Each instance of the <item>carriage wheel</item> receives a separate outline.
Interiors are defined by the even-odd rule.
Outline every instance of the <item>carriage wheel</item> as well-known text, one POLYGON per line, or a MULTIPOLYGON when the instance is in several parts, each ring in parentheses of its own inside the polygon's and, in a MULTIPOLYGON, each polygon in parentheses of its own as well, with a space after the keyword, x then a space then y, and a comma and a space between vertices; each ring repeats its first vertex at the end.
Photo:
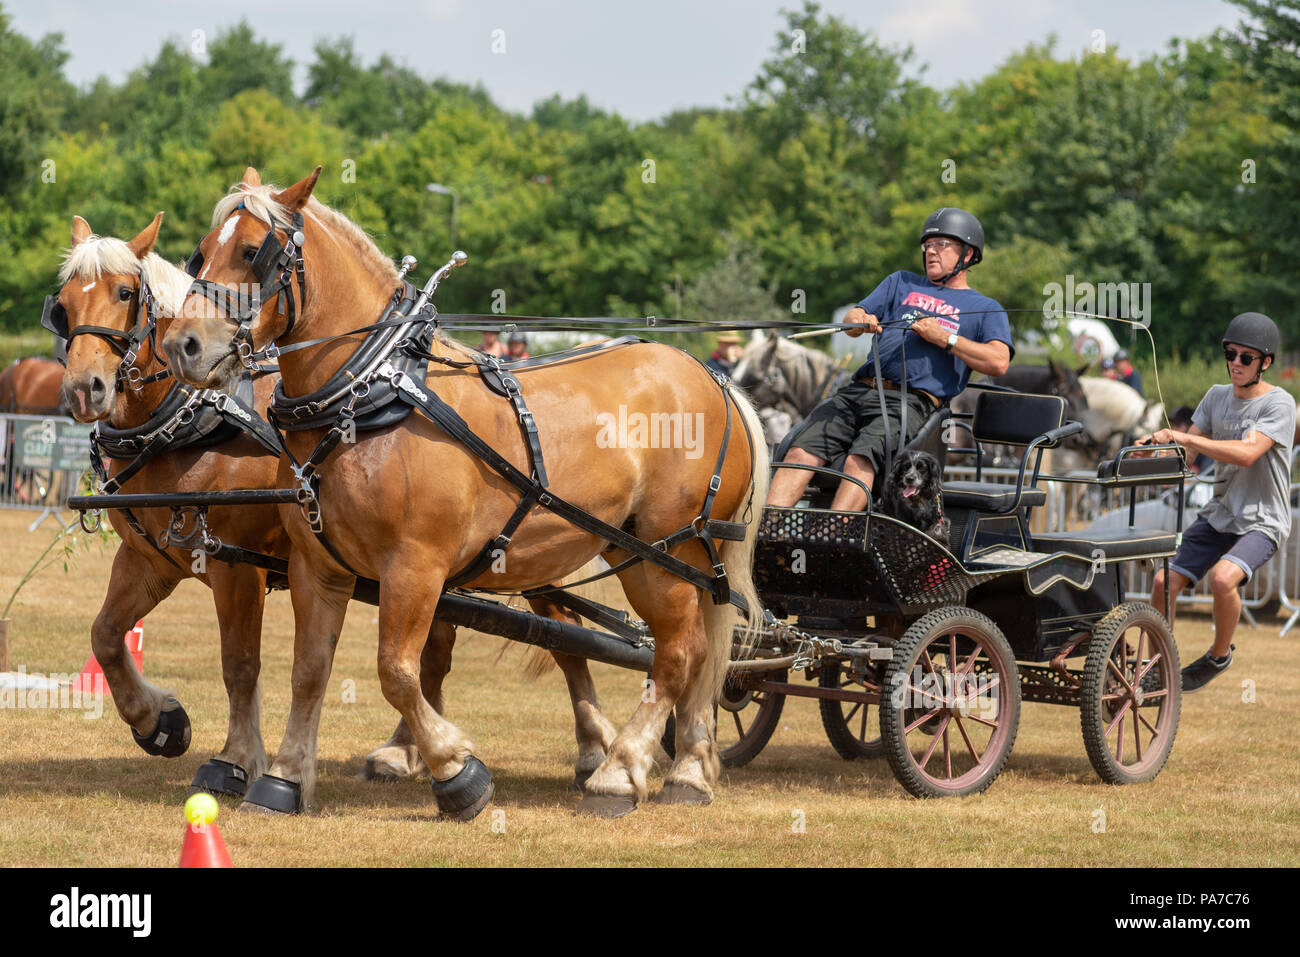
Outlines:
POLYGON ((1089 758, 1098 775, 1107 783, 1122 784, 1150 781, 1161 771, 1173 746, 1180 713, 1181 673, 1177 648, 1165 618, 1148 603, 1126 602, 1114 609, 1094 628, 1084 669, 1081 696, 1081 727, 1089 758))
MULTIPOLYGON (((737 687, 729 678, 724 684, 715 712, 717 745, 722 765, 729 767, 739 767, 748 763, 761 752, 777 728, 784 705, 786 696, 781 693, 745 690, 737 687)), ((763 678, 784 683, 789 675, 784 670, 764 673, 763 678)))
POLYGON ((1021 699, 1019 679, 1013 651, 998 626, 985 615, 964 607, 949 606, 928 613, 911 625, 897 645, 886 671, 881 712, 881 732, 886 756, 899 782, 917 797, 962 796, 982 792, 997 777, 1010 755, 1017 733, 1021 699))
MULTIPOLYGON (((884 747, 878 732, 879 721, 870 719, 871 706, 861 702, 856 702, 822 699, 819 704, 823 726, 833 748, 843 759, 878 758, 884 754, 884 747)), ((835 659, 824 660, 818 683, 823 688, 862 690, 862 684, 853 677, 851 670, 843 668, 841 662, 835 659)))

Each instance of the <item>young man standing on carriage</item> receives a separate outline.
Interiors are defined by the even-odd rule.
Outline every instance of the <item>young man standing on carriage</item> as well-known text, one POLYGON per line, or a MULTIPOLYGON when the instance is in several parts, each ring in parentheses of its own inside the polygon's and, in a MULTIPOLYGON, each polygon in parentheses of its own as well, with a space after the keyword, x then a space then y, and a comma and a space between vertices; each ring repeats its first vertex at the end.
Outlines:
MULTIPOLYGON (((945 207, 930 215, 920 232, 925 275, 900 270, 890 275, 843 318, 845 323, 863 325, 845 330, 852 337, 875 332, 874 357, 857 370, 852 381, 812 411, 784 461, 821 467, 844 457, 842 471, 870 488, 886 465, 887 445, 898 446, 902 421, 903 396, 899 383, 906 385, 906 442, 915 436, 931 415, 964 389, 973 370, 995 377, 1006 373, 1013 353, 1008 317, 1000 304, 970 288, 965 271, 981 261, 985 235, 977 218, 963 209, 945 207), (877 383, 875 357, 879 359, 881 381, 877 383)), ((766 504, 787 507, 797 504, 813 473, 802 469, 777 469, 766 504)), ((855 482, 842 481, 830 506, 837 510, 863 510, 867 498, 855 482)))
MULTIPOLYGON (((1230 383, 1212 386, 1201 401, 1187 430, 1161 429, 1140 442, 1157 444, 1178 443, 1193 457, 1203 452, 1216 462, 1214 496, 1183 535, 1177 555, 1169 564, 1170 599, 1209 573, 1216 634, 1210 651, 1182 670, 1182 691, 1196 692, 1230 666, 1235 645, 1231 642, 1242 610, 1238 588, 1281 547, 1290 531, 1289 475, 1296 416, 1295 403, 1286 391, 1261 381, 1281 347, 1277 325, 1264 314, 1250 312, 1234 317, 1222 340, 1230 383)), ((1151 604, 1164 611, 1166 581, 1162 570, 1155 575, 1151 604)), ((1171 600, 1169 614, 1171 625, 1175 609, 1171 600)))

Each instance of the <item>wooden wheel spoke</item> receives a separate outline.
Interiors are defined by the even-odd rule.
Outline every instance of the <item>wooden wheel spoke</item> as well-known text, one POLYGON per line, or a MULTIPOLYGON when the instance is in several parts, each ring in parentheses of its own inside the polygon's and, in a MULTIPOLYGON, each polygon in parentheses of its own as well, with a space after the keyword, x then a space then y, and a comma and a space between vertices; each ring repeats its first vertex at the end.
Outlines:
POLYGON ((1131 707, 1131 700, 1126 700, 1122 706, 1113 718, 1110 724, 1104 731, 1104 736, 1109 737, 1116 724, 1122 722, 1123 717, 1131 707))
POLYGON ((1108 668, 1123 685, 1125 690, 1131 693, 1134 685, 1130 683, 1124 672, 1117 667, 1113 658, 1107 658, 1107 664, 1108 668))
POLYGON ((1123 760, 1124 722, 1125 711, 1127 710, 1127 706, 1121 712, 1118 718, 1118 730, 1116 738, 1116 742, 1115 759, 1118 764, 1123 764, 1123 760))
POLYGON ((942 706, 935 708, 929 712, 904 727, 904 734, 909 733, 941 713, 942 706))
POLYGON ((969 720, 977 722, 991 728, 995 729, 999 727, 999 723, 996 721, 991 721, 989 720, 974 714, 967 714, 965 717, 969 720))
POLYGON ((1157 729, 1142 715, 1140 710, 1136 709, 1135 708, 1134 713, 1136 717, 1151 733, 1154 738, 1158 733, 1157 729))
POLYGON ((856 702, 854 705, 845 716, 844 718, 846 725, 851 721, 853 717, 863 706, 863 702, 856 702))
POLYGON ((866 727, 869 710, 866 706, 861 706, 861 718, 859 736, 859 740, 864 742, 867 740, 866 735, 866 727))
POLYGON ((924 691, 910 684, 906 687, 917 696, 918 700, 923 699, 928 699, 935 702, 935 707, 942 707, 946 704, 945 697, 928 691, 924 691))
POLYGON ((736 727, 737 733, 740 738, 744 738, 744 728, 740 718, 739 712, 731 712, 736 727))
POLYGON ((951 779, 953 775, 949 737, 949 725, 951 722, 945 724, 942 732, 945 770, 945 777, 951 779))
POLYGON ((944 714, 941 725, 932 739, 930 744, 919 763, 919 767, 923 770, 927 765, 934 751, 940 740, 941 735, 945 732, 949 721, 949 714, 944 714))
POLYGON ((977 765, 982 761, 981 757, 971 740, 965 728, 960 715, 953 715, 958 729, 972 757, 977 765))
POLYGON ((1142 680, 1155 666, 1161 660, 1161 653, 1157 651, 1147 663, 1146 667, 1135 673, 1134 678, 1134 685, 1140 685, 1142 680))

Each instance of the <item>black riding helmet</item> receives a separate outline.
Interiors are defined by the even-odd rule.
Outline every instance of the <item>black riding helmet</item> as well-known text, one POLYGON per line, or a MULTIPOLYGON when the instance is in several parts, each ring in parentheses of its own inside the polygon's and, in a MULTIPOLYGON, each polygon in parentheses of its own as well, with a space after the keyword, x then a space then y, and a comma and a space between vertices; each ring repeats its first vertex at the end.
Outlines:
POLYGON ((984 242, 984 234, 981 224, 975 216, 966 210, 954 207, 944 207, 931 214, 924 223, 921 233, 920 242, 924 243, 927 239, 937 236, 946 236, 958 240, 974 251, 968 258, 964 249, 959 257, 957 266, 949 273, 939 280, 939 284, 946 282, 962 270, 967 269, 981 261, 984 242))
MULTIPOLYGON (((1222 345, 1226 348, 1230 343, 1254 349, 1265 356, 1275 357, 1280 348, 1280 333, 1275 323, 1266 315, 1256 312, 1246 312, 1238 315, 1231 320, 1222 340, 1222 345)), ((1249 384, 1259 383, 1264 364, 1261 359, 1255 379, 1249 384)))

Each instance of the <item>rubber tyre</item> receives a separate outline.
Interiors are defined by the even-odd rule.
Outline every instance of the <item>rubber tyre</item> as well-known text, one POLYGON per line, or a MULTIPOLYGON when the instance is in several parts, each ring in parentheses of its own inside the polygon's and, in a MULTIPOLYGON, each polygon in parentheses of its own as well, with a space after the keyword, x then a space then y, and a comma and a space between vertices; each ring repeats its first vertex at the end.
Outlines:
POLYGON ((998 626, 986 616, 967 607, 949 606, 929 612, 912 624, 897 644, 886 671, 881 710, 881 731, 886 757, 901 785, 916 797, 958 797, 982 792, 995 780, 1010 756, 1018 729, 1021 700, 1019 677, 1012 649, 998 626), (906 726, 919 720, 929 711, 908 703, 902 694, 924 651, 933 650, 937 657, 947 657, 951 638, 958 638, 958 666, 977 643, 990 671, 997 674, 995 726, 969 768, 957 774, 940 764, 936 775, 925 770, 934 766, 945 738, 963 763, 966 745, 961 734, 968 722, 979 740, 983 737, 971 715, 962 723, 957 706, 927 709, 938 712, 942 726, 929 735, 918 726, 909 732, 906 726), (932 750, 924 765, 912 752, 912 746, 932 750))
POLYGON ((1117 785, 1146 782, 1155 778, 1166 763, 1176 735, 1181 705, 1181 669, 1176 645, 1165 617, 1147 602, 1126 602, 1110 611, 1093 629, 1083 673, 1080 714, 1082 734, 1090 761, 1103 781, 1117 785), (1128 727, 1135 727, 1139 742, 1142 736, 1141 726, 1130 720, 1135 696, 1126 692, 1107 662, 1112 661, 1131 683, 1139 659, 1152 659, 1158 653, 1160 657, 1149 673, 1158 677, 1137 701, 1143 714, 1155 713, 1154 729, 1138 760, 1126 760, 1125 748, 1133 744, 1133 757, 1139 756, 1128 727), (1127 706, 1129 712, 1106 734, 1118 711, 1127 706), (1149 704, 1152 692, 1165 692, 1154 707, 1149 704), (1122 639, 1126 648, 1118 648, 1122 639))
MULTIPOLYGON (((839 755, 846 760, 856 760, 862 758, 878 758, 884 755, 884 744, 879 736, 869 739, 865 738, 868 725, 873 730, 879 730, 879 721, 871 722, 869 712, 871 706, 863 703, 822 699, 818 702, 823 726, 830 744, 839 755), (856 723, 860 729, 856 735, 849 724, 856 723)), ((858 684, 847 677, 842 663, 836 659, 824 660, 819 677, 819 687, 839 689, 858 684)))

